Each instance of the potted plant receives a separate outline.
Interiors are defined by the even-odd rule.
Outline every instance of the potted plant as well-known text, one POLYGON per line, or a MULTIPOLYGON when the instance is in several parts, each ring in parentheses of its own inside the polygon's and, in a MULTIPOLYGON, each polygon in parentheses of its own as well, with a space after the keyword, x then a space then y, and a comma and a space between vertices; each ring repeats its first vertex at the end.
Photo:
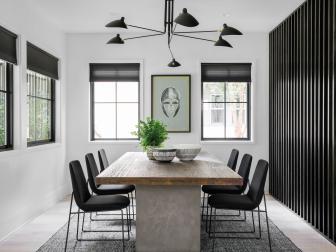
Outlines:
POLYGON ((137 132, 133 132, 132 134, 138 136, 140 140, 140 144, 146 152, 147 156, 150 160, 154 160, 153 153, 153 148, 157 147, 161 147, 163 143, 168 137, 168 135, 166 127, 163 123, 157 120, 155 120, 149 117, 147 117, 145 121, 140 121, 138 125, 136 126, 138 130, 137 132))

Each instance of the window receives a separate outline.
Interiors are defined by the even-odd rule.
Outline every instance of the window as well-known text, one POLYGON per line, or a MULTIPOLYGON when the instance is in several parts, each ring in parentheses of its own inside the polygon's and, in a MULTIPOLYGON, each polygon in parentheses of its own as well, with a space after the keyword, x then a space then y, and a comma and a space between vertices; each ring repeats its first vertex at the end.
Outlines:
POLYGON ((12 102, 13 100, 12 96, 13 82, 13 68, 12 64, 2 60, 0 60, 0 150, 10 149, 12 148, 13 140, 12 128, 13 126, 13 106, 12 102))
POLYGON ((17 35, 0 26, 0 151, 5 150, 9 150, 13 148, 13 65, 17 64, 17 60, 16 45, 17 35))
POLYGON ((27 79, 28 97, 27 95, 28 118, 27 139, 28 145, 33 145, 45 143, 54 142, 55 140, 55 132, 54 123, 55 117, 54 113, 55 103, 55 81, 48 77, 32 71, 27 71, 27 79))
POLYGON ((27 128, 27 145, 30 146, 55 142, 55 91, 56 81, 58 78, 58 59, 28 42, 27 45, 27 69, 27 113, 28 117, 27 128))
POLYGON ((251 81, 250 72, 251 64, 229 64, 225 63, 221 64, 202 64, 202 140, 250 140, 250 89, 251 81))
POLYGON ((136 131, 136 126, 139 122, 140 106, 139 91, 140 87, 139 76, 139 64, 124 63, 126 64, 90 64, 91 110, 91 140, 131 140, 138 138, 130 133, 136 131))

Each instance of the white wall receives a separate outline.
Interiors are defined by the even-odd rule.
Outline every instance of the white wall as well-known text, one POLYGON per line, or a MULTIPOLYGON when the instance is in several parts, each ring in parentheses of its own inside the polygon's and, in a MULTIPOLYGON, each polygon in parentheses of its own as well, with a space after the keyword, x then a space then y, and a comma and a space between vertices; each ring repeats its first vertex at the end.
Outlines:
POLYGON ((67 151, 67 160, 80 159, 85 169, 84 156, 87 152, 92 152, 96 155, 98 149, 102 147, 107 148, 110 161, 114 160, 127 151, 137 150, 137 143, 122 143, 114 142, 105 143, 89 142, 89 63, 100 61, 121 61, 143 60, 144 108, 144 115, 149 117, 151 100, 150 79, 152 74, 191 74, 191 133, 181 133, 169 134, 169 143, 200 143, 201 121, 201 103, 200 62, 252 62, 254 71, 253 82, 253 128, 253 143, 202 143, 204 149, 215 154, 221 159, 226 160, 232 148, 238 148, 241 152, 240 158, 243 153, 250 153, 254 156, 253 171, 257 160, 261 158, 268 159, 268 35, 264 33, 255 33, 237 37, 232 37, 228 39, 233 45, 234 49, 218 47, 213 46, 207 42, 188 39, 178 37, 174 37, 172 46, 176 59, 183 65, 178 68, 170 68, 166 66, 170 60, 165 36, 128 41, 123 45, 106 45, 106 41, 113 35, 99 34, 68 34, 67 39, 67 151))
POLYGON ((0 25, 19 35, 18 55, 19 63, 15 68, 14 93, 14 150, 0 152, 0 220, 0 240, 6 235, 33 217, 38 215, 63 197, 67 191, 65 178, 68 174, 65 168, 65 74, 65 35, 51 24, 31 7, 27 1, 15 0, 1 0, 0 17, 0 25), (26 123, 27 119, 26 92, 26 40, 59 58, 60 62, 60 79, 57 83, 56 92, 57 105, 56 110, 56 143, 41 146, 26 148, 26 123))

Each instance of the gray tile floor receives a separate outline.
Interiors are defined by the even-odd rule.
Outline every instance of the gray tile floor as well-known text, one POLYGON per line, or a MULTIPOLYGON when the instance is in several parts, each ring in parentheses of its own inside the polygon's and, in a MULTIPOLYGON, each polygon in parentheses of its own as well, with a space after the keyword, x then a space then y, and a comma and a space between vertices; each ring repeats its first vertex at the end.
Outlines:
MULTIPOLYGON (((33 220, 27 223, 7 237, 6 239, 0 242, 0 252, 24 252, 35 251, 43 244, 59 229, 66 223, 69 204, 69 199, 67 199, 58 203, 53 207, 33 220)), ((328 252, 336 252, 336 247, 317 232, 308 224, 286 207, 269 196, 268 201, 269 216, 274 223, 304 252, 315 252, 319 251, 328 252)))

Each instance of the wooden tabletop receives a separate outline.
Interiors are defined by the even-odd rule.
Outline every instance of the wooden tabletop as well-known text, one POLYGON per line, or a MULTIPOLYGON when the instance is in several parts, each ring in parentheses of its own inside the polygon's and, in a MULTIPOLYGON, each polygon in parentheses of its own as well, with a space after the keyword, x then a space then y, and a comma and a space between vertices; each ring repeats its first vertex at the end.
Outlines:
POLYGON ((171 162, 167 163, 149 160, 144 152, 127 152, 96 177, 96 184, 124 184, 147 185, 223 185, 242 185, 242 178, 219 160, 207 153, 200 153, 195 160, 187 162, 181 162, 176 158, 171 162))

